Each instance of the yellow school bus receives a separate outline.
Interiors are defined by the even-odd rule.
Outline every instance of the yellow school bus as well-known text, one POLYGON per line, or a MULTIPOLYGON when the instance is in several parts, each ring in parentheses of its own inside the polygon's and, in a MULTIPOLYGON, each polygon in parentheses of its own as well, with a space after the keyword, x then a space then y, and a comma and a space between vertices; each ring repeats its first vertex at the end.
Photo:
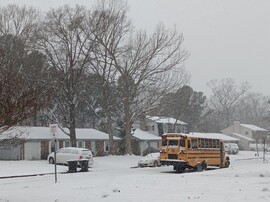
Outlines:
POLYGON ((225 155, 224 145, 223 141, 219 139, 209 138, 204 137, 199 135, 174 133, 171 133, 162 135, 162 138, 160 150, 160 161, 162 165, 172 165, 174 170, 177 172, 184 172, 187 168, 190 169, 205 170, 209 166, 214 166, 222 168, 229 167, 230 163, 229 157, 225 155))

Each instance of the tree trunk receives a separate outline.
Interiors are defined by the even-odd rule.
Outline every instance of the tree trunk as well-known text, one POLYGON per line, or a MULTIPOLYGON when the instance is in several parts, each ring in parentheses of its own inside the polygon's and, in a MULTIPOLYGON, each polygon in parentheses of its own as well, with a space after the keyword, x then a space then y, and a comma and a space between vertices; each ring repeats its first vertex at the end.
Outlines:
POLYGON ((144 110, 140 115, 140 129, 144 131, 147 131, 146 122, 146 118, 144 110))
POLYGON ((75 104, 70 104, 70 124, 69 128, 70 132, 70 136, 71 146, 73 147, 77 147, 76 134, 76 130, 75 132, 76 127, 75 112, 75 104))
POLYGON ((126 125, 125 127, 126 133, 126 137, 125 152, 126 154, 130 154, 131 156, 132 152, 131 139, 132 134, 131 133, 131 123, 130 118, 125 118, 126 125))
POLYGON ((114 154, 113 147, 113 137, 112 124, 111 113, 109 109, 107 112, 107 125, 109 137, 109 154, 114 154))
POLYGON ((128 154, 132 154, 131 139, 131 118, 130 105, 129 98, 126 97, 124 100, 124 113, 125 119, 124 117, 125 127, 125 133, 126 131, 125 137, 126 135, 125 142, 125 153, 128 154))
POLYGON ((230 125, 230 114, 229 109, 226 109, 226 127, 229 127, 230 125))

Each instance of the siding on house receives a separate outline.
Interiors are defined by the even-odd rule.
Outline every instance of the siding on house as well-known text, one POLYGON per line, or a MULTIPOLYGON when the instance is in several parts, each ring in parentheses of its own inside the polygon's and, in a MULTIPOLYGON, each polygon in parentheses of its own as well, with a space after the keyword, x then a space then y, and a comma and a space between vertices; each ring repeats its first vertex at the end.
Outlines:
POLYGON ((47 159, 47 157, 49 153, 49 141, 41 141, 41 159, 47 159))
POLYGON ((24 152, 25 152, 24 141, 21 141, 20 144, 20 160, 24 160, 25 159, 24 152))
MULTIPOLYGON (((11 151, 7 153, 15 152, 14 155, 16 154, 16 158, 11 156, 6 157, 10 160, 12 159, 17 160, 22 160, 29 159, 27 160, 41 159, 46 160, 48 155, 51 151, 53 145, 52 140, 53 142, 52 136, 48 127, 23 127, 19 126, 21 127, 16 127, 11 130, 3 132, 5 133, 0 135, 0 141, 5 141, 9 142, 13 141, 14 137, 19 141, 17 151, 15 148, 11 148, 11 151)), ((77 137, 77 142, 81 142, 84 147, 92 150, 96 150, 98 156, 102 156, 108 154, 104 149, 105 142, 108 142, 109 138, 108 134, 92 129, 88 129, 84 128, 82 129, 76 129, 77 137), (96 148, 92 147, 96 146, 96 148)), ((57 143, 57 149, 65 147, 64 142, 71 140, 63 131, 59 130, 56 135, 57 143)), ((114 137, 114 143, 112 147, 112 152, 116 152, 120 138, 114 137)), ((8 144, 12 146, 12 143, 8 144)), ((1 153, 0 158, 1 160, 1 153)))

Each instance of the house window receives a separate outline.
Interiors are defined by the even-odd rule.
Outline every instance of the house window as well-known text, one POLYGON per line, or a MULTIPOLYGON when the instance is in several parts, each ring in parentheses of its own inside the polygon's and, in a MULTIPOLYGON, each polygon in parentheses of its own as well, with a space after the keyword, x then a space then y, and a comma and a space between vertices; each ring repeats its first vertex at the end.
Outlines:
POLYGON ((104 141, 104 152, 109 152, 109 142, 108 141, 104 141))
POLYGON ((152 131, 156 130, 155 129, 155 126, 153 124, 152 126, 152 131))
POLYGON ((82 140, 78 140, 80 141, 77 141, 77 147, 80 148, 84 148, 84 142, 82 140))
POLYGON ((249 132, 247 131, 245 131, 245 135, 248 136, 249 134, 249 132))
POLYGON ((69 140, 65 140, 64 143, 64 147, 70 147, 70 141, 69 140))

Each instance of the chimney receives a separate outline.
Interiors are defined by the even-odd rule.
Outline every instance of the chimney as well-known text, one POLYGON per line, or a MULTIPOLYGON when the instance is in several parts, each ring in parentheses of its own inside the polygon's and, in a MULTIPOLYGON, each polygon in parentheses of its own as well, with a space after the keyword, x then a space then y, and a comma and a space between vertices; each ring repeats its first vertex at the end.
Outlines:
POLYGON ((239 133, 240 135, 240 121, 234 121, 233 126, 233 130, 235 133, 239 133))
POLYGON ((145 112, 142 112, 139 117, 140 121, 140 129, 144 131, 146 131, 146 119, 145 112))

